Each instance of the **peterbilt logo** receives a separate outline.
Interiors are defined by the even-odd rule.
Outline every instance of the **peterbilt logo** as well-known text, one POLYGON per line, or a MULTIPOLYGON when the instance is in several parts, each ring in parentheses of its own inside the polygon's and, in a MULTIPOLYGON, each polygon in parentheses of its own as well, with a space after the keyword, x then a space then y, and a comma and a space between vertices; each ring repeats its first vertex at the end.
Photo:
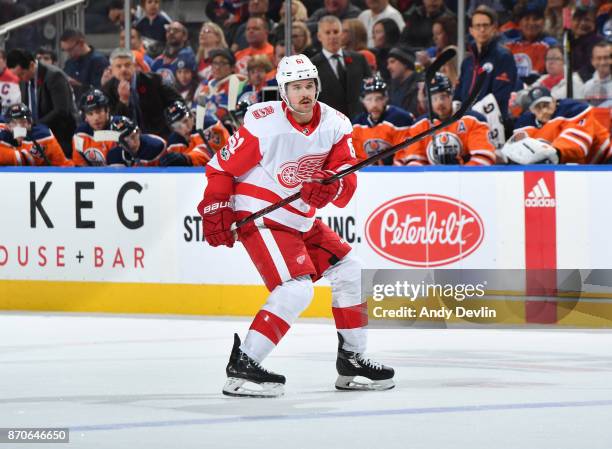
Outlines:
POLYGON ((418 267, 432 267, 446 265, 465 258, 475 251, 483 241, 484 233, 483 223, 476 211, 466 204, 453 198, 431 194, 417 194, 399 197, 384 203, 371 213, 365 224, 366 239, 371 248, 381 256, 399 264, 418 267))

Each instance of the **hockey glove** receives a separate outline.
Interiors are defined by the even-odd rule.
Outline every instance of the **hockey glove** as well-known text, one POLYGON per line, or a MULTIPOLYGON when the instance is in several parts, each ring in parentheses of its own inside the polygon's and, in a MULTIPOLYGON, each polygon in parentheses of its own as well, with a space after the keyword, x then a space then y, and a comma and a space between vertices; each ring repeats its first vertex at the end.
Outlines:
POLYGON ((549 144, 540 140, 528 137, 518 140, 511 138, 501 149, 502 154, 510 163, 522 165, 537 164, 559 164, 559 151, 549 144))
POLYGON ((186 155, 182 153, 174 152, 169 152, 161 157, 159 162, 160 166, 164 167, 173 166, 192 166, 191 159, 186 155))
POLYGON ((302 188, 300 192, 301 198, 306 204, 316 208, 321 208, 327 205, 337 197, 340 189, 340 181, 337 180, 329 184, 323 184, 321 181, 333 175, 334 173, 330 171, 324 171, 320 170, 312 174, 310 180, 306 181, 302 184, 302 188))
POLYGON ((205 199, 199 204, 198 209, 203 220, 203 230, 205 239, 210 245, 214 247, 222 245, 232 247, 235 241, 234 232, 229 229, 236 220, 235 213, 232 208, 229 200, 209 199, 205 199))

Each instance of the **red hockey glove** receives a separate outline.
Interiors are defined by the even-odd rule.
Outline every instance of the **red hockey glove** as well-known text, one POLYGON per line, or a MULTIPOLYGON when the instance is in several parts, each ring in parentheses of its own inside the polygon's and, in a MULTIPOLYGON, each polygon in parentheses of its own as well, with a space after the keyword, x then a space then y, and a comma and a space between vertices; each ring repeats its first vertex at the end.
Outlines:
POLYGON ((316 208, 321 208, 325 206, 335 199, 340 188, 340 181, 337 180, 329 184, 325 184, 321 183, 321 180, 328 178, 334 174, 333 172, 320 170, 312 174, 310 180, 303 183, 302 188, 300 192, 301 198, 305 203, 316 208))
POLYGON ((206 242, 214 247, 222 245, 233 247, 235 240, 234 233, 230 229, 231 225, 236 221, 235 214, 232 208, 229 200, 205 199, 199 204, 198 209, 203 220, 203 230, 206 242))

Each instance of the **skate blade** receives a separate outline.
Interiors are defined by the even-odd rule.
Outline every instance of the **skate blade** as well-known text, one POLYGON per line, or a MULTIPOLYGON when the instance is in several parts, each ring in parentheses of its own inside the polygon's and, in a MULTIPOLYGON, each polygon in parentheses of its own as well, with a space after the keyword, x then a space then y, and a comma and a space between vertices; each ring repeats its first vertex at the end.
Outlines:
POLYGON ((251 382, 245 379, 235 378, 228 378, 224 386, 222 391, 224 395, 238 397, 269 398, 282 396, 284 393, 284 385, 279 383, 257 383, 251 382))
POLYGON ((376 380, 372 380, 359 376, 345 376, 339 375, 335 385, 336 389, 346 391, 379 391, 388 390, 394 388, 395 386, 393 379, 376 380), (364 381, 359 381, 355 379, 364 379, 364 381))

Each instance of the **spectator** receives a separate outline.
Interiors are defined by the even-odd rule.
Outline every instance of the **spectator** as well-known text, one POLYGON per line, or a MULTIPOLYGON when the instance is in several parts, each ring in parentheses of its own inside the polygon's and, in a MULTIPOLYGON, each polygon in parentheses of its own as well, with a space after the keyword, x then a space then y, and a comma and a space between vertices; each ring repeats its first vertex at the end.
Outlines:
POLYGON ((294 22, 292 28, 292 42, 295 54, 303 54, 311 59, 316 53, 316 51, 312 44, 312 39, 311 34, 309 29, 304 22, 294 22))
POLYGON ((110 115, 108 99, 100 89, 93 89, 83 95, 80 101, 80 109, 84 122, 78 126, 72 139, 73 153, 73 160, 76 166, 105 166, 108 152, 111 148, 115 146, 115 142, 111 141, 99 141, 94 138, 95 131, 110 130, 110 115))
MULTIPOLYGON (((432 38, 434 42, 434 45, 425 50, 416 51, 416 64, 422 68, 422 69, 427 68, 442 50, 450 45, 456 45, 457 29, 457 22, 456 17, 444 15, 434 20, 432 31, 432 38)), ((453 86, 455 86, 455 80, 453 79, 453 86)))
POLYGON ((173 20, 166 28, 166 45, 162 54, 155 59, 151 67, 152 71, 158 73, 166 83, 172 85, 175 81, 175 77, 178 61, 183 60, 190 67, 195 65, 195 53, 189 44, 189 40, 187 28, 179 22, 173 20))
MULTIPOLYGON (((271 38, 272 42, 276 42, 280 40, 285 40, 285 5, 284 0, 281 7, 280 11, 280 20, 278 24, 273 27, 271 34, 271 38)), ((308 20, 308 14, 305 5, 299 0, 292 0, 292 23, 297 23, 295 22, 304 23, 308 20)))
POLYGON ((154 40, 163 45, 166 41, 166 31, 165 26, 170 24, 172 20, 165 12, 161 10, 161 0, 141 0, 140 4, 143 9, 144 14, 140 19, 135 22, 134 27, 140 32, 141 36, 154 40))
POLYGON ((358 18, 365 25, 368 37, 368 47, 374 47, 374 41, 372 36, 374 24, 379 20, 387 18, 394 20, 401 32, 405 26, 405 22, 400 12, 389 4, 389 0, 366 0, 366 4, 369 9, 362 11, 358 17, 358 18))
POLYGON ((21 49, 13 49, 7 55, 7 65, 20 80, 21 98, 28 107, 32 114, 33 123, 45 125, 50 128, 57 139, 67 157, 71 156, 71 141, 78 119, 78 115, 72 89, 65 74, 57 67, 36 61, 31 52, 21 49))
MULTIPOLYGON (((567 98, 567 85, 565 77, 566 76, 564 62, 562 46, 556 45, 549 48, 546 54, 546 74, 539 78, 533 85, 533 87, 542 86, 551 91, 552 98, 559 99, 567 98)), ((573 90, 573 98, 581 99, 584 98, 584 85, 580 77, 576 72, 572 72, 573 90)))
POLYGON ((572 15, 571 34, 570 43, 572 50, 572 67, 576 69, 583 80, 587 80, 591 78, 594 72, 594 68, 591 64, 592 47, 603 38, 597 34, 595 26, 596 10, 593 8, 577 7, 572 15))
POLYGON ((268 41, 268 36, 269 30, 267 20, 260 17, 248 18, 246 32, 246 36, 249 47, 239 51, 235 54, 236 62, 236 70, 238 74, 246 75, 246 69, 248 61, 252 56, 259 55, 265 55, 271 61, 273 60, 274 48, 268 41))
POLYGON ((195 64, 193 60, 187 60, 179 57, 176 66, 176 80, 174 86, 182 97, 185 104, 190 108, 195 106, 194 101, 195 97, 195 93, 199 85, 199 81, 195 69, 195 64))
POLYGON ((26 105, 19 103, 8 108, 6 112, 7 128, 0 132, 0 165, 60 166, 74 166, 73 162, 66 157, 55 137, 47 126, 33 124, 31 111, 26 105))
POLYGON ((230 75, 234 74, 235 61, 235 57, 229 49, 215 49, 210 52, 211 64, 212 69, 211 74, 211 79, 207 81, 202 81, 195 95, 198 104, 205 105, 208 113, 215 115, 218 119, 223 120, 227 114, 228 100, 228 92, 230 75))
POLYGON ((199 38, 199 46, 196 56, 196 60, 198 76, 200 80, 208 80, 211 75, 211 70, 209 53, 215 49, 228 48, 223 31, 215 22, 205 21, 200 29, 199 38))
MULTIPOLYGON (((489 166, 494 164, 496 159, 495 148, 489 138, 489 127, 484 116, 474 111, 468 111, 461 119, 444 128, 438 134, 426 138, 397 153, 394 161, 399 165, 450 165, 489 166)), ((430 88, 433 124, 427 116, 420 116, 410 133, 419 134, 445 120, 449 119, 453 112, 452 101, 452 86, 449 79, 440 73, 436 73, 430 88)))
MULTIPOLYGON (((137 70, 145 73, 150 72, 154 60, 147 54, 140 34, 138 30, 134 28, 131 28, 130 48, 134 56, 137 67, 137 70)), ((125 30, 120 30, 119 45, 120 49, 125 47, 125 30)), ((102 84, 106 81, 106 79, 102 84)))
POLYGON ((529 85, 545 73, 545 59, 547 51, 551 45, 556 45, 557 41, 554 38, 544 35, 544 10, 532 5, 532 3, 528 3, 517 12, 519 29, 510 31, 504 33, 505 40, 505 45, 512 53, 514 57, 517 69, 517 74, 523 82, 529 85))
MULTIPOLYGON (((552 156, 553 162, 587 164, 603 163, 610 159, 610 132, 600 124, 594 114, 589 104, 570 99, 555 100, 548 89, 541 87, 537 87, 530 90, 528 97, 529 110, 520 116, 515 125, 514 134, 508 142, 518 141, 525 137, 540 139, 550 143, 556 151, 552 156)), ((511 157, 512 161, 519 163, 536 163, 541 161, 537 153, 532 149, 532 161, 522 162, 511 157)), ((503 151, 508 156, 506 151, 507 143, 503 151)))
POLYGON ((182 98, 173 87, 163 83, 161 77, 155 73, 137 73, 133 54, 125 48, 118 48, 112 52, 110 58, 112 78, 101 88, 109 100, 111 115, 124 115, 133 118, 135 122, 146 133, 157 133, 163 137, 169 135, 169 130, 165 125, 163 117, 163 109, 174 101, 182 98))
POLYGON ((559 42, 561 41, 563 34, 563 8, 567 8, 571 0, 548 0, 544 14, 545 17, 544 32, 554 38, 559 42))
POLYGON ((7 68, 6 61, 6 52, 0 48, 0 103, 1 109, 0 113, 4 111, 9 106, 13 104, 21 103, 21 93, 19 85, 19 79, 11 70, 7 68))
POLYGON ((195 120, 189 108, 180 102, 176 102, 165 109, 165 117, 168 125, 173 131, 168 140, 168 152, 160 161, 160 166, 205 166, 210 158, 226 144, 230 136, 228 132, 218 120, 206 113, 202 130, 197 130, 195 126, 195 120))
POLYGON ((375 54, 377 63, 377 67, 383 79, 386 81, 390 81, 390 75, 387 66, 387 59, 390 49, 394 47, 397 43, 399 41, 400 31, 396 23, 391 19, 381 19, 374 24, 373 29, 373 38, 374 46, 372 49, 375 54))
POLYGON ((57 55, 54 51, 49 48, 45 47, 39 47, 36 52, 36 59, 48 65, 57 65, 57 55))
POLYGON ((159 166, 160 159, 167 153, 165 140, 154 134, 143 134, 135 122, 125 116, 117 116, 111 118, 111 130, 120 132, 119 145, 114 147, 107 153, 107 166, 130 167, 159 166))
POLYGON ((350 18, 357 18, 361 12, 359 8, 351 4, 350 0, 324 0, 324 6, 318 9, 311 14, 307 22, 310 31, 312 36, 318 35, 318 24, 321 19, 326 16, 335 16, 341 21, 350 18))
MULTIPOLYGON (((124 19, 125 15, 124 14, 124 4, 125 0, 112 0, 107 7, 107 17, 111 23, 113 23, 118 29, 123 28, 125 20, 124 19)), ((131 8, 130 13, 133 18, 135 14, 135 9, 131 8)))
POLYGON ((415 5, 409 10, 404 15, 406 25, 401 34, 399 42, 407 46, 423 49, 433 45, 432 34, 433 21, 437 18, 444 15, 451 16, 455 14, 445 5, 443 0, 423 0, 423 6, 415 5))
POLYGON ((612 54, 612 44, 608 42, 603 41, 594 45, 592 51, 591 63, 596 70, 592 78, 585 83, 584 88, 584 97, 591 105, 603 107, 612 107, 612 78, 611 74, 612 54))
POLYGON ((342 22, 335 16, 323 16, 318 25, 318 38, 322 45, 322 52, 314 56, 311 61, 317 67, 321 83, 321 92, 318 100, 325 103, 349 117, 353 117, 363 110, 359 98, 362 80, 371 76, 371 71, 364 57, 359 53, 341 49, 342 37, 342 22))
POLYGON ((85 39, 85 35, 80 31, 73 29, 66 29, 60 37, 60 45, 62 50, 68 57, 64 66, 64 71, 75 93, 76 98, 80 98, 83 93, 93 88, 100 88, 102 75, 105 69, 109 64, 107 58, 88 44, 85 39))
MULTIPOLYGON (((272 30, 275 26, 275 23, 271 20, 267 18, 267 15, 269 4, 268 0, 248 0, 248 18, 260 17, 268 24, 268 30, 272 30)), ((239 25, 233 37, 232 41, 231 50, 234 52, 245 49, 249 46, 246 36, 248 20, 247 21, 239 25)))
POLYGON ((516 85, 517 73, 516 65, 513 57, 509 50, 500 45, 496 36, 497 16, 491 8, 484 6, 476 8, 472 16, 469 31, 475 42, 469 46, 469 53, 461 64, 459 83, 454 95, 454 100, 465 101, 468 97, 474 81, 476 68, 488 62, 492 62, 493 70, 488 76, 478 97, 479 101, 491 92, 497 101, 503 120, 508 121, 508 104, 511 93, 516 85))
POLYGON ((248 75, 246 83, 244 84, 238 97, 238 102, 243 101, 248 101, 250 105, 263 101, 261 94, 262 88, 269 86, 277 86, 275 80, 267 80, 267 75, 273 68, 272 63, 264 55, 258 55, 250 59, 247 65, 247 71, 248 75))
POLYGON ((419 76, 415 70, 415 58, 413 53, 408 49, 400 46, 396 46, 390 50, 387 60, 387 68, 390 74, 389 99, 389 103, 406 110, 416 116, 418 112, 417 104, 419 76))
MULTIPOLYGON (((403 109, 388 104, 387 84, 381 78, 376 77, 364 79, 361 94, 361 100, 366 111, 358 115, 353 121, 353 144, 358 159, 365 159, 402 142, 407 139, 410 133, 410 127, 414 122, 414 117, 403 109)), ((377 165, 393 165, 393 154, 387 158, 379 161, 377 165)))
POLYGON ((377 72, 376 58, 374 54, 367 49, 367 32, 363 23, 358 19, 346 19, 343 21, 342 46, 345 50, 349 50, 361 53, 367 61, 372 73, 377 72))

